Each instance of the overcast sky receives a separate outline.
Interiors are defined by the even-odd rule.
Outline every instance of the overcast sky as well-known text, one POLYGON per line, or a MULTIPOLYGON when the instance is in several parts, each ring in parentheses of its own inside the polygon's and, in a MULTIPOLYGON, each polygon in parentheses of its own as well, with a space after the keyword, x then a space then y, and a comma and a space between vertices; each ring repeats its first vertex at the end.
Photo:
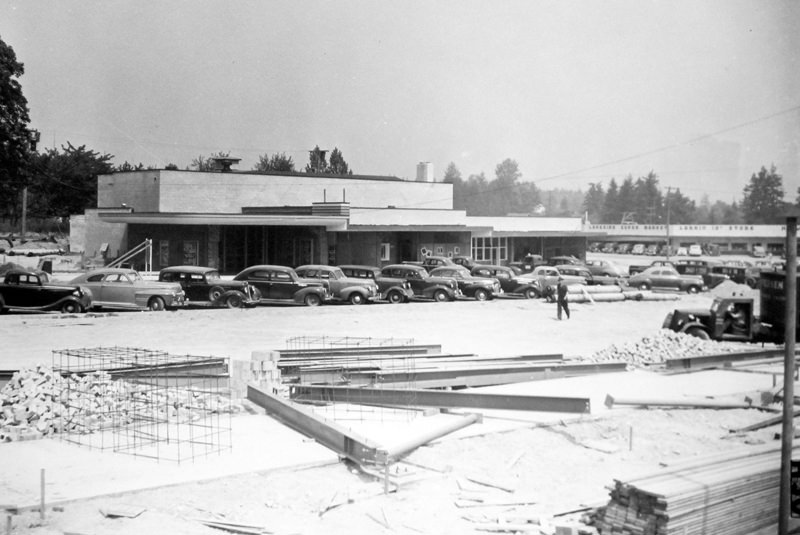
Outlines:
POLYGON ((243 159, 236 169, 250 170, 262 153, 286 152, 302 170, 314 145, 330 150, 338 146, 354 173, 414 178, 418 161, 431 161, 438 180, 452 161, 465 177, 483 172, 492 180, 496 165, 508 157, 518 162, 524 180, 533 180, 542 188, 586 189, 588 184, 656 172, 663 186, 679 187, 690 198, 737 199, 751 174, 773 163, 783 175, 788 200, 794 200, 800 181, 800 1, 740 0, 598 1, 392 1, 137 1, 1 0, 0 38, 13 48, 26 69, 21 81, 34 128, 42 132, 42 147, 60 147, 67 142, 114 155, 113 161, 187 167, 194 157, 223 150, 243 159))

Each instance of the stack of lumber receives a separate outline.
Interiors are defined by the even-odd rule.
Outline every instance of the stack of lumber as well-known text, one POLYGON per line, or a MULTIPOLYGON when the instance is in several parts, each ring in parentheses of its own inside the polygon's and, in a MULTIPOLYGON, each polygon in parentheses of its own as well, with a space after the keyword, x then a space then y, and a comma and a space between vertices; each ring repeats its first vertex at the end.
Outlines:
POLYGON ((675 466, 665 472, 626 482, 617 480, 610 490, 611 498, 607 506, 599 510, 594 520, 595 526, 601 534, 622 533, 633 535, 746 535, 775 524, 778 516, 781 459, 780 448, 772 446, 733 454, 708 456, 675 466))
POLYGON ((654 364, 661 364, 674 357, 689 357, 741 351, 740 346, 727 344, 709 340, 705 340, 682 333, 678 333, 667 329, 660 329, 651 336, 644 337, 640 340, 619 345, 615 344, 593 354, 590 358, 592 362, 615 361, 623 361, 635 366, 642 366, 654 364))

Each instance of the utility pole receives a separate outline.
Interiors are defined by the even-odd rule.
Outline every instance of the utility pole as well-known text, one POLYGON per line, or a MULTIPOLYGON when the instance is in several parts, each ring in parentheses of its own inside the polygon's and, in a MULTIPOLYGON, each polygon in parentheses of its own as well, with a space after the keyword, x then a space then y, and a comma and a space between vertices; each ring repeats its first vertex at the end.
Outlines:
POLYGON ((671 187, 667 186, 666 209, 666 260, 669 261, 670 257, 670 251, 671 247, 670 240, 670 199, 671 187))
MULTIPOLYGON (((21 229, 21 242, 25 244, 25 238, 27 230, 27 201, 28 193, 27 180, 26 184, 23 188, 22 193, 22 206, 21 229)), ((30 140, 31 150, 32 154, 36 152, 36 147, 40 138, 40 132, 36 130, 32 130, 30 140)), ((28 172, 26 169, 25 173, 27 176, 28 172)))
POLYGON ((785 346, 783 388, 783 412, 781 437, 782 441, 781 456, 780 492, 778 534, 783 535, 788 534, 791 508, 792 446, 794 431, 793 425, 794 397, 795 346, 797 314, 797 217, 786 217, 786 233, 785 302, 785 325, 784 340, 785 346))

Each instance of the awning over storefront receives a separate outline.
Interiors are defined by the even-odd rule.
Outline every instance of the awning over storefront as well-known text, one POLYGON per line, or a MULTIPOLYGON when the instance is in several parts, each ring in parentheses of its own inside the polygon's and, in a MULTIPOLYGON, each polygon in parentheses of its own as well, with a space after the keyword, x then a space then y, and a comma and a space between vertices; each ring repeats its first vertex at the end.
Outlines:
POLYGON ((348 231, 348 218, 332 216, 302 216, 243 214, 204 214, 182 213, 136 213, 104 212, 100 211, 98 215, 99 219, 108 223, 146 224, 171 225, 207 225, 230 226, 292 226, 323 227, 328 231, 348 231))

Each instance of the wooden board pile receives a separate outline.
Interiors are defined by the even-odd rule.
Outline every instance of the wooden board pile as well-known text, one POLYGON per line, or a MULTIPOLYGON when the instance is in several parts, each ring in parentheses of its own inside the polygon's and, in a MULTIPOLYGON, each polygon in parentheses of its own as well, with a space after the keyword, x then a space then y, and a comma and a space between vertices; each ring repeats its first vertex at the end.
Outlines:
POLYGON ((113 380, 109 373, 101 371, 63 377, 48 367, 40 366, 17 371, 0 392, 0 442, 33 439, 64 432, 83 434, 103 429, 125 426, 138 417, 171 419, 181 421, 197 419, 198 413, 217 412, 234 412, 242 407, 232 404, 227 396, 183 388, 155 388, 151 385, 138 385, 122 380, 113 380))
POLYGON ((628 482, 616 481, 610 492, 611 498, 607 506, 598 510, 592 521, 600 534, 659 535, 695 535, 712 533, 716 535, 747 535, 776 523, 778 515, 780 476, 780 449, 771 448, 726 456, 711 456, 673 468, 666 472, 628 482))
POLYGON ((666 329, 661 329, 651 336, 645 337, 637 341, 618 345, 615 344, 593 354, 589 359, 594 362, 615 361, 623 361, 635 366, 643 366, 662 363, 671 358, 699 356, 741 351, 741 347, 735 344, 704 340, 685 334, 676 332, 666 329))

